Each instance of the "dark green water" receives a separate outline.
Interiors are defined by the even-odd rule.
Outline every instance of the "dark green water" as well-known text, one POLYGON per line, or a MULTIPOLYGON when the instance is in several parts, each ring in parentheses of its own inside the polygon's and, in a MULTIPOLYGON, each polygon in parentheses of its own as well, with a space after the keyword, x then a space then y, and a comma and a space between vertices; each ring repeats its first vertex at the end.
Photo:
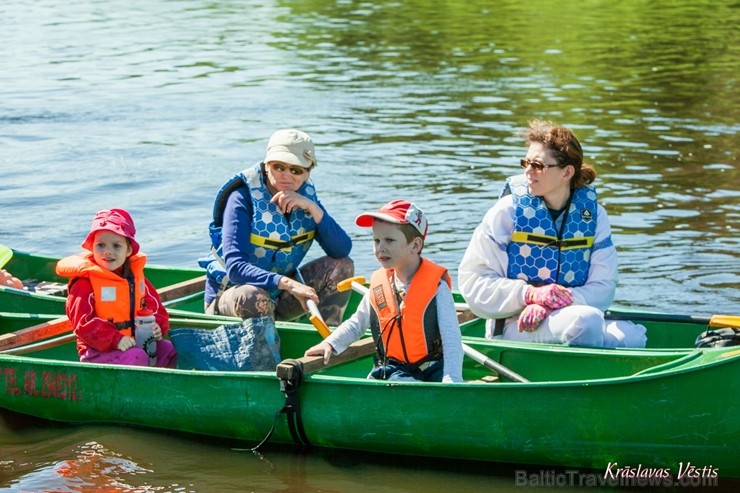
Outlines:
MULTIPOLYGON (((730 1, 657 0, 652 2, 579 0, 541 1, 242 1, 4 0, 0 6, 0 242, 19 249, 61 255, 76 252, 97 209, 116 206, 131 209, 137 224, 137 238, 154 263, 190 267, 208 249, 207 229, 214 193, 230 175, 263 157, 267 137, 277 128, 297 126, 315 137, 319 166, 313 175, 322 201, 356 241, 352 254, 359 274, 369 275, 376 266, 367 232, 353 225, 355 215, 399 196, 416 201, 430 216, 430 236, 424 253, 455 271, 469 238, 507 176, 519 172, 518 161, 525 150, 516 134, 531 118, 547 118, 574 128, 599 176, 596 183, 610 217, 622 267, 616 303, 626 307, 686 313, 740 313, 740 238, 739 110, 740 4, 730 1)), ((228 444, 108 427, 47 427, 10 415, 0 421, 0 488, 4 491, 208 491, 464 491, 515 487, 515 469, 319 453, 297 456, 279 449, 260 457, 232 450, 228 444), (64 477, 65 461, 76 461, 84 473, 64 477)))

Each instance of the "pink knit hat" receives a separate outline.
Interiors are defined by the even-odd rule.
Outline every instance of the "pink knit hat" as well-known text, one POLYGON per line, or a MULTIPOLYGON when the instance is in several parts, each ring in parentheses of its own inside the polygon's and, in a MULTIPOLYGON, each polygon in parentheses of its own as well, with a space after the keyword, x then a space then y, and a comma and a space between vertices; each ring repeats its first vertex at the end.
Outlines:
POLYGON ((133 220, 131 216, 126 210, 115 208, 113 209, 100 210, 96 213, 93 219, 90 232, 82 244, 83 248, 92 251, 95 234, 96 232, 105 230, 110 231, 125 237, 129 240, 132 251, 132 255, 138 253, 140 247, 134 238, 136 232, 133 220))

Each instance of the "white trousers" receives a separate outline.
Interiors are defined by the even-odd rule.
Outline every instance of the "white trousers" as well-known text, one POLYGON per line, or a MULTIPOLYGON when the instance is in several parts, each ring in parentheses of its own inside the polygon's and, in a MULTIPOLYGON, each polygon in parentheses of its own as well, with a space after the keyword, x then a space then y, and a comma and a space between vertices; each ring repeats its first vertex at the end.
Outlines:
MULTIPOLYGON (((647 340, 646 327, 626 320, 605 320, 603 312, 596 308, 584 305, 572 305, 554 311, 532 332, 519 332, 517 325, 518 316, 507 318, 502 339, 523 342, 548 343, 587 347, 604 347, 608 348, 619 347, 644 348, 647 340)), ((488 320, 486 326, 486 337, 492 339, 495 321, 488 320)))

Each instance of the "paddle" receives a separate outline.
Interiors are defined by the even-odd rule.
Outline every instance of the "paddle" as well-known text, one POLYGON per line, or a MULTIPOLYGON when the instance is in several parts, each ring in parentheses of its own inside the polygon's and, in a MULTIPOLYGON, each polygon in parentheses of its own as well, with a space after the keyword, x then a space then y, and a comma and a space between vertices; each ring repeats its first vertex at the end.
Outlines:
POLYGON ((311 373, 371 354, 375 351, 375 347, 374 340, 370 337, 353 342, 345 351, 338 355, 331 355, 328 363, 324 364, 323 356, 305 356, 295 360, 286 360, 277 365, 276 372, 277 377, 284 380, 292 380, 294 376, 294 372, 296 368, 296 361, 302 369, 303 375, 311 373))
MULTIPOLYGON (((520 382, 528 382, 528 380, 520 375, 488 357, 464 343, 462 344, 465 355, 489 369, 495 371, 499 374, 513 381, 520 382)), ((370 290, 364 285, 365 279, 361 275, 341 281, 337 285, 337 290, 341 292, 352 289, 363 295, 370 290)))
MULTIPOLYGON (((628 320, 632 321, 638 319, 642 321, 654 322, 697 323, 704 323, 711 327, 740 327, 740 316, 736 315, 730 315, 716 314, 709 317, 701 316, 666 314, 656 313, 657 314, 645 313, 617 313, 607 310, 604 318, 612 320, 628 320)), ((352 288, 363 294, 365 288, 365 278, 361 276, 357 276, 340 282, 338 285, 338 290, 341 284, 344 290, 352 288)), ((455 307, 457 311, 469 310, 467 303, 455 303, 455 307)))
MULTIPOLYGON (((701 316, 666 314, 636 313, 617 313, 607 310, 604 318, 612 320, 628 320, 632 321, 638 319, 642 321, 655 322, 664 322, 687 323, 691 324, 698 323, 704 323, 711 327, 740 327, 740 316, 736 315, 731 315, 715 314, 710 317, 701 316)), ((365 278, 361 276, 357 276, 340 282, 337 286, 342 285, 344 290, 352 288, 361 293, 360 289, 365 289, 365 278)), ((470 309, 466 303, 455 303, 455 307, 457 311, 464 311, 470 309)))
POLYGON ((0 244, 0 268, 4 267, 7 262, 11 259, 13 255, 13 250, 8 247, 4 245, 0 244))
POLYGON ((702 316, 685 315, 653 313, 617 313, 607 310, 604 318, 614 320, 635 320, 651 322, 661 322, 684 323, 690 324, 701 323, 706 324, 711 327, 740 327, 740 316, 736 315, 731 315, 715 314, 710 317, 702 316))
MULTIPOLYGON (((0 335, 0 351, 2 351, 42 340, 72 330, 71 323, 67 317, 61 318, 23 329, 18 331, 0 335)), ((203 290, 205 286, 205 276, 196 278, 160 288, 158 292, 163 303, 203 290)), ((52 346, 68 342, 74 339, 74 334, 69 334, 48 342, 52 346)))
POLYGON ((12 348, 34 342, 72 330, 71 323, 67 317, 63 317, 14 332, 7 333, 0 336, 0 351, 12 348))
MULTIPOLYGON (((310 299, 306 299, 306 303, 309 309, 311 316, 310 314, 309 320, 319 333, 324 339, 329 336, 331 332, 321 315, 315 302, 310 299)), ((305 281, 299 269, 296 269, 296 276, 299 282, 306 285, 305 281)))
POLYGON ((205 289, 206 275, 198 277, 163 287, 158 290, 159 295, 162 302, 169 302, 200 291, 204 291, 205 289))

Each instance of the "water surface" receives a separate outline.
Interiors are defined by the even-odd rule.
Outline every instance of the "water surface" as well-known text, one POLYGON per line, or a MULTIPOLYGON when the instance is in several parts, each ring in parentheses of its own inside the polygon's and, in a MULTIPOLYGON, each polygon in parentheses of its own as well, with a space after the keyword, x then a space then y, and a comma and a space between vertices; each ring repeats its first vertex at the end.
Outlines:
MULTIPOLYGON (((424 253, 449 268, 454 277, 471 233, 494 201, 505 178, 516 173, 525 148, 517 133, 533 118, 547 118, 574 128, 598 174, 599 197, 609 213, 621 263, 616 303, 624 307, 696 314, 740 313, 739 273, 740 178, 738 171, 740 13, 736 2, 675 0, 609 2, 598 0, 522 1, 251 1, 154 0, 147 2, 75 0, 66 2, 5 0, 0 7, 0 242, 22 250, 59 255, 77 252, 96 209, 125 206, 136 219, 137 238, 153 263, 191 267, 208 249, 207 229, 215 192, 229 176, 262 158, 268 136, 277 128, 298 127, 316 140, 319 165, 313 176, 323 203, 352 236, 357 272, 367 276, 377 267, 368 231, 354 226, 354 216, 400 196, 417 202, 430 216, 430 234, 424 253)), ((122 480, 117 491, 426 491, 515 486, 512 471, 414 465, 398 468, 392 462, 337 466, 320 454, 299 459, 281 451, 269 463, 212 444, 114 428, 44 428, 6 427, 1 434, 0 485, 12 490, 90 491, 92 487, 58 479, 60 464, 76 457, 102 456, 86 477, 112 475, 122 480)))

